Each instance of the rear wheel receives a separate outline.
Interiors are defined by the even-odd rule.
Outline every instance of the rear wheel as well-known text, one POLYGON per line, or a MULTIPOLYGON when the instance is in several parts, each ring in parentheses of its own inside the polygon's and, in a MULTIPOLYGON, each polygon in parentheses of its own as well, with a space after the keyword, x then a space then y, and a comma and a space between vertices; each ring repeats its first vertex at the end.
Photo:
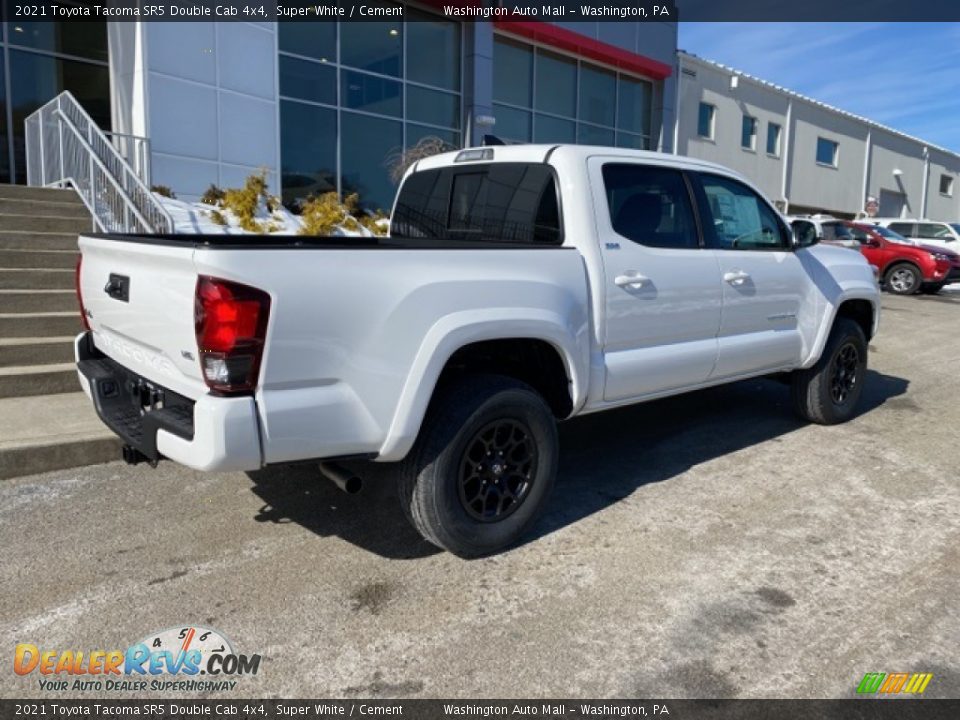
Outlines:
POLYGON ((862 392, 867 369, 867 342, 861 327, 850 318, 837 318, 820 359, 812 368, 795 371, 792 380, 792 394, 796 412, 805 419, 819 424, 830 425, 844 422, 852 418, 862 392))
POLYGON ((927 283, 922 286, 921 291, 924 294, 928 294, 933 295, 937 294, 942 290, 946 283, 927 283))
POLYGON ((513 544, 538 514, 553 485, 557 467, 558 443, 556 425, 552 412, 541 396, 524 383, 502 376, 486 375, 462 378, 441 389, 428 412, 416 444, 402 464, 400 474, 400 499, 413 526, 430 542, 464 558, 486 555, 513 544))
POLYGON ((915 293, 920 289, 922 282, 922 276, 919 270, 916 266, 906 263, 899 263, 890 268, 885 278, 885 282, 886 288, 889 292, 900 295, 910 295, 915 293))

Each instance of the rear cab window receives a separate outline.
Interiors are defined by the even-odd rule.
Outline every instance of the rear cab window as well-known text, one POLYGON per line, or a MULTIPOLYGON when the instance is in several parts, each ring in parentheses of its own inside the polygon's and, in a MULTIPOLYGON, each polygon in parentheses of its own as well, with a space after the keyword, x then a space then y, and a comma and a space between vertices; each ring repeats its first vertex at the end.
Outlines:
POLYGON ((561 245, 563 240, 561 217, 556 181, 552 168, 546 164, 526 163, 489 163, 425 170, 411 174, 400 189, 391 224, 391 235, 397 237, 428 238, 457 241, 517 244, 561 245))

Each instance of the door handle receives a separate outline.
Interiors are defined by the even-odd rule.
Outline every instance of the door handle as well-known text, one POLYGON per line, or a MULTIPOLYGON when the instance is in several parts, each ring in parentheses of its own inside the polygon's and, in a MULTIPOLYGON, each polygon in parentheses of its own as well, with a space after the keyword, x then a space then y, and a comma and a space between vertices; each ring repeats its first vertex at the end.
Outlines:
POLYGON ((648 280, 650 279, 634 271, 627 271, 626 273, 615 277, 614 282, 617 287, 639 288, 650 281, 648 280))
POLYGON ((734 286, 742 286, 746 281, 750 279, 750 275, 742 270, 737 270, 724 273, 723 280, 734 286))

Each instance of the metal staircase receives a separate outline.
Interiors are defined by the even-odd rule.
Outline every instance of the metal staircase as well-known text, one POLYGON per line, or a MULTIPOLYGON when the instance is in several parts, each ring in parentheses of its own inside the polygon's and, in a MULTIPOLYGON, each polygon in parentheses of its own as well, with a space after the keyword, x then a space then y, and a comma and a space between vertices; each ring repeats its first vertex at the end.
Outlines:
POLYGON ((168 212, 152 193, 149 186, 149 152, 144 150, 146 140, 114 133, 112 140, 98 127, 69 91, 64 91, 30 115, 25 121, 27 185, 47 187, 74 187, 89 211, 98 229, 104 232, 131 233, 169 233, 173 231, 173 222, 168 212))

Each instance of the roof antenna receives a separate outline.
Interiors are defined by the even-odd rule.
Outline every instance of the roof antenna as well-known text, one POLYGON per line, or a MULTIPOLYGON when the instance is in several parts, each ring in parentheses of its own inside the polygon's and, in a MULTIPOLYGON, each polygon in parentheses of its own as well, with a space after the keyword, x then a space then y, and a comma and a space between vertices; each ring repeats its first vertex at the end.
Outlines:
POLYGON ((482 138, 482 146, 501 146, 506 144, 503 140, 498 137, 494 135, 489 134, 485 134, 482 138))

